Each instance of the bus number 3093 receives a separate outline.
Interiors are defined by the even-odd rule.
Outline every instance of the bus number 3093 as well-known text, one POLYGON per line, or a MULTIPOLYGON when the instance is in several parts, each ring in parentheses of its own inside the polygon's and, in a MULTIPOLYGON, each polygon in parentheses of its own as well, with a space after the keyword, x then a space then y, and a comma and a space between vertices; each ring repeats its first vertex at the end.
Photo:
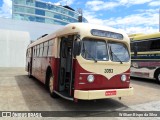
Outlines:
POLYGON ((104 69, 104 73, 113 73, 113 69, 104 69))

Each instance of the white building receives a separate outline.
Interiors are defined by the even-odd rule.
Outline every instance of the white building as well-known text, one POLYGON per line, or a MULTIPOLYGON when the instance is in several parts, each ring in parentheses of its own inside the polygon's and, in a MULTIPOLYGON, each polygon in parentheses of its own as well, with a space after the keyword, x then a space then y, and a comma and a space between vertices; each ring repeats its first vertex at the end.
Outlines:
POLYGON ((24 67, 25 63, 25 57, 26 51, 25 53, 28 44, 30 43, 30 36, 28 32, 24 32, 8 30, 0 29, 0 53, 1 57, 0 62, 0 67, 24 67))
POLYGON ((21 21, 9 19, 0 18, 0 57, 1 55, 0 63, 0 67, 25 67, 26 55, 26 49, 29 44, 31 40, 35 40, 39 37, 45 34, 49 34, 62 27, 61 25, 57 25, 42 23, 25 21, 21 21))

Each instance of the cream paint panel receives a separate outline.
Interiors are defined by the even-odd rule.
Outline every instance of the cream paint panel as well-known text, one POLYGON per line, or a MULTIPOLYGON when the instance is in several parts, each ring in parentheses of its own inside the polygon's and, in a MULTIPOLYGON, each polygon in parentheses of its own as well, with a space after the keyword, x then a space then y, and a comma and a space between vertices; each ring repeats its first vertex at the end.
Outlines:
POLYGON ((144 74, 142 73, 149 73, 149 78, 154 78, 154 73, 156 69, 151 70, 153 69, 141 68, 137 68, 131 67, 131 71, 131 76, 135 76, 135 74, 132 74, 132 73, 136 73, 136 72, 144 74))
POLYGON ((58 44, 57 46, 58 42, 58 38, 56 38, 54 39, 53 48, 53 55, 56 59, 57 57, 59 52, 58 49, 58 44))
POLYGON ((82 68, 88 71, 89 72, 90 72, 102 75, 109 79, 118 74, 121 74, 127 71, 130 67, 130 62, 124 63, 123 61, 123 64, 120 64, 120 62, 104 61, 98 61, 95 63, 94 61, 90 60, 86 60, 80 56, 78 56, 77 59, 82 68), (113 69, 113 73, 104 73, 105 68, 106 69, 113 69))
POLYGON ((87 99, 93 99, 97 98, 95 99, 106 98, 115 97, 119 97, 133 95, 133 88, 128 88, 130 89, 116 89, 116 93, 117 91, 116 95, 108 96, 105 95, 105 93, 106 91, 110 91, 111 90, 103 90, 91 91, 87 92, 89 93, 89 98, 87 99))
POLYGON ((74 93, 74 98, 83 99, 88 99, 89 98, 88 93, 88 91, 75 90, 74 93))
POLYGON ((60 58, 60 50, 61 38, 57 38, 57 58, 60 58))
POLYGON ((89 90, 91 91, 76 90, 74 92, 74 97, 78 99, 90 100, 95 99, 111 98, 116 97, 120 97, 129 96, 134 94, 134 90, 131 86, 131 88, 123 89, 118 89, 104 90, 89 90), (105 93, 107 91, 111 91, 114 90, 116 91, 116 95, 112 95, 106 96, 105 93))

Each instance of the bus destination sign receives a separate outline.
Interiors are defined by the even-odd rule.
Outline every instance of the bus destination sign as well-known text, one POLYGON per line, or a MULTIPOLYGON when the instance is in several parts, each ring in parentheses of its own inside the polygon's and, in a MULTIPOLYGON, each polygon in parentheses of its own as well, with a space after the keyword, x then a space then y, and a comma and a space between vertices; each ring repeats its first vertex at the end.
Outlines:
POLYGON ((106 37, 115 39, 119 39, 122 40, 123 39, 123 35, 121 34, 108 31, 99 30, 95 29, 92 29, 91 32, 91 34, 95 36, 106 37))

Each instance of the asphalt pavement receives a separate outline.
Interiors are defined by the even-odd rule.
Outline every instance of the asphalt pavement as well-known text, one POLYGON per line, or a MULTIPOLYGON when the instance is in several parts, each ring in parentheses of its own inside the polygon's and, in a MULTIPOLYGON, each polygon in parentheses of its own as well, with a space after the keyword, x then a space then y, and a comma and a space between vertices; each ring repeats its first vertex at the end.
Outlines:
MULTIPOLYGON (((0 111, 63 111, 61 112, 70 111, 90 111, 92 112, 88 114, 76 113, 77 116, 74 116, 70 118, 64 118, 67 119, 97 119, 106 119, 108 112, 112 113, 112 111, 160 111, 160 85, 156 83, 156 80, 137 78, 131 78, 131 86, 134 87, 134 95, 132 96, 124 97, 120 100, 117 98, 109 99, 95 100, 87 101, 79 100, 78 103, 74 103, 73 101, 69 101, 61 98, 57 98, 55 99, 51 98, 48 92, 45 88, 43 84, 36 79, 34 78, 28 78, 27 73, 28 72, 25 72, 24 68, 0 68, 0 111), (97 113, 94 111, 100 111, 97 113), (83 117, 80 116, 82 115, 83 117)), ((107 117, 109 119, 118 120, 116 119, 121 119, 125 120, 130 119, 141 119, 138 117, 139 118, 131 117, 116 117, 112 116, 114 117, 107 117)), ((154 116, 145 118, 146 119, 152 119, 153 117, 154 116)), ((51 118, 38 118, 41 119, 53 119, 51 118)), ((60 117, 56 117, 56 119, 63 119, 60 117)), ((153 118, 156 119, 160 119, 160 118, 156 117, 153 118)), ((34 119, 38 119, 36 118, 31 118, 34 119)), ((4 118, 6 119, 8 120, 8 118, 4 118)), ((22 119, 26 119, 28 118, 24 118, 22 119)))

